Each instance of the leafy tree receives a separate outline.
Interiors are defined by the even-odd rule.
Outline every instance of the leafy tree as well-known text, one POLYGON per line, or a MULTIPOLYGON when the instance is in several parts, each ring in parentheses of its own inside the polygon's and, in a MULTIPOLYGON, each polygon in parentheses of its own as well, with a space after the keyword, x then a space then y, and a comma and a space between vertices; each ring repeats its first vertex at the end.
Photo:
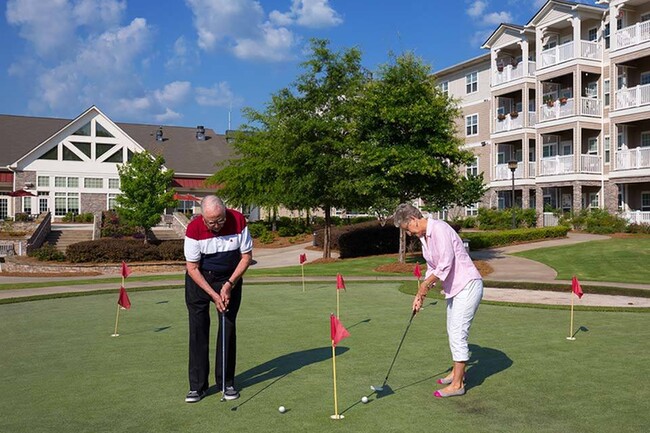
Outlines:
POLYGON ((221 193, 230 203, 259 205, 271 207, 281 205, 289 209, 323 209, 325 216, 325 236, 323 257, 331 257, 330 245, 331 208, 359 208, 368 206, 370 194, 356 187, 360 185, 352 180, 361 176, 360 165, 350 152, 350 132, 354 126, 355 104, 364 88, 368 78, 360 63, 361 55, 358 49, 349 49, 338 52, 331 52, 328 41, 315 39, 311 41, 311 54, 302 65, 303 71, 290 88, 284 88, 272 96, 264 111, 247 109, 243 112, 249 122, 236 137, 234 142, 235 158, 227 162, 210 180, 223 186, 221 193))
POLYGON ((142 229, 144 234, 144 242, 146 243, 152 227, 158 223, 165 209, 176 205, 176 201, 173 197, 175 192, 173 189, 168 189, 171 184, 174 174, 173 170, 169 170, 164 167, 165 161, 161 155, 154 156, 148 152, 135 153, 130 161, 117 167, 120 179, 121 194, 116 197, 117 206, 116 210, 123 220, 132 225, 142 229))
MULTIPOLYGON (((473 154, 460 148, 463 142, 457 135, 456 121, 461 115, 458 106, 437 88, 428 65, 410 52, 397 57, 391 56, 390 62, 380 66, 377 78, 368 85, 358 105, 354 158, 360 162, 365 174, 356 180, 357 186, 373 193, 377 200, 401 202, 422 198, 439 206, 449 205, 462 196, 461 168, 471 160, 473 154)), ((405 234, 400 232, 400 261, 404 262, 405 234)))

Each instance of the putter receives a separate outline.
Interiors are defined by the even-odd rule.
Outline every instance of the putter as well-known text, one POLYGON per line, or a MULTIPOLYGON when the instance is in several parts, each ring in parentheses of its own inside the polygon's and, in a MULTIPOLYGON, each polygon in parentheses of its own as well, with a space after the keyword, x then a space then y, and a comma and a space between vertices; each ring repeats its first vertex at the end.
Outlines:
POLYGON ((226 342, 225 335, 226 337, 225 326, 226 324, 225 319, 225 315, 228 310, 224 310, 221 314, 222 342, 222 391, 221 402, 225 401, 225 383, 226 377, 225 379, 226 371, 226 349, 225 351, 226 342))
POLYGON ((370 387, 372 391, 374 391, 378 393, 382 392, 387 384, 388 379, 394 364, 396 360, 401 348, 409 329, 411 325, 412 321, 416 314, 416 310, 413 310, 407 326, 398 346, 397 350, 388 370, 388 371, 382 385, 380 386, 375 386, 371 385, 370 387))

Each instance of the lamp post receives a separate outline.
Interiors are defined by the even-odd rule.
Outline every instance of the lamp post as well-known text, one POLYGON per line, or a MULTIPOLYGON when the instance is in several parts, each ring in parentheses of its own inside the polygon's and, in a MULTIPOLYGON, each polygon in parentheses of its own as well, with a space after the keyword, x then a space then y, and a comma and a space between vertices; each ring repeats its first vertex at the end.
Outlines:
POLYGON ((515 159, 510 159, 507 164, 512 174, 512 197, 511 195, 512 200, 511 204, 512 220, 512 229, 516 229, 515 206, 515 172, 519 163, 515 159))

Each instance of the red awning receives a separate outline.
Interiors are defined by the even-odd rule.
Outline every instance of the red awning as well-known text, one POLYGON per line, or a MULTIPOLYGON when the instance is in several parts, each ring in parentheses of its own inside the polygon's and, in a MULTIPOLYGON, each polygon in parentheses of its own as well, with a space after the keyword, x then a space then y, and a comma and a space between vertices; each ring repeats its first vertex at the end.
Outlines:
POLYGON ((18 191, 13 191, 8 193, 9 196, 16 197, 36 196, 36 194, 34 194, 28 191, 24 190, 16 190, 18 191))
POLYGON ((218 189, 218 185, 208 184, 205 183, 206 178, 181 178, 175 177, 172 182, 172 186, 174 187, 186 189, 197 189, 201 190, 210 189, 214 190, 218 189))
POLYGON ((192 201, 199 202, 202 200, 201 199, 191 194, 183 194, 175 193, 174 195, 174 199, 184 201, 192 201))

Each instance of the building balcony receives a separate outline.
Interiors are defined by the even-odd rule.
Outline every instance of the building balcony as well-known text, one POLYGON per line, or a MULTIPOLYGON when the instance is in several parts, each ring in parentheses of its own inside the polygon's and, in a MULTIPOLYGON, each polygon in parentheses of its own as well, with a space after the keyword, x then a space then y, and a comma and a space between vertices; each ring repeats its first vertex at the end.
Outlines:
POLYGON ((602 117, 602 101, 598 99, 585 97, 580 97, 578 100, 578 105, 576 108, 575 98, 561 98, 541 105, 539 109, 540 115, 539 121, 542 122, 579 115, 583 116, 602 117))
POLYGON ((538 70, 579 58, 583 59, 598 60, 602 60, 603 54, 602 46, 599 42, 586 41, 582 40, 578 42, 580 51, 576 54, 575 49, 575 45, 573 41, 544 50, 541 51, 537 67, 538 70))
POLYGON ((509 131, 523 128, 523 115, 519 115, 522 114, 516 111, 506 115, 500 114, 497 118, 495 124, 494 132, 496 133, 509 131))
POLYGON ((616 31, 614 34, 612 50, 613 52, 618 50, 637 45, 645 42, 650 41, 650 21, 636 23, 635 25, 626 27, 616 31))
POLYGON ((650 147, 641 147, 637 148, 624 150, 619 150, 616 152, 615 165, 615 170, 626 170, 646 168, 650 168, 650 147))
MULTIPOLYGON (((523 69, 524 71, 523 64, 521 63, 514 65, 510 64, 499 66, 494 70, 492 80, 492 86, 496 86, 510 82, 516 81, 524 76, 523 69)), ((535 62, 529 61, 528 64, 528 77, 534 78, 536 66, 535 62)))
POLYGON ((622 89, 616 91, 616 110, 637 107, 650 104, 650 84, 645 84, 643 85, 639 85, 635 87, 622 89))
MULTIPOLYGON (((512 173, 509 168, 507 163, 503 164, 496 164, 495 175, 494 181, 502 180, 512 180, 512 173)), ((524 176, 524 162, 518 162, 517 167, 515 171, 515 179, 522 179, 524 176)))
POLYGON ((560 175, 577 173, 598 174, 602 174, 601 156, 582 154, 579 159, 580 165, 577 171, 574 167, 574 155, 567 155, 542 158, 540 162, 540 175, 545 176, 560 175))
POLYGON ((627 220, 631 224, 650 224, 650 211, 643 211, 637 210, 635 211, 629 211, 623 212, 621 216, 627 220))

